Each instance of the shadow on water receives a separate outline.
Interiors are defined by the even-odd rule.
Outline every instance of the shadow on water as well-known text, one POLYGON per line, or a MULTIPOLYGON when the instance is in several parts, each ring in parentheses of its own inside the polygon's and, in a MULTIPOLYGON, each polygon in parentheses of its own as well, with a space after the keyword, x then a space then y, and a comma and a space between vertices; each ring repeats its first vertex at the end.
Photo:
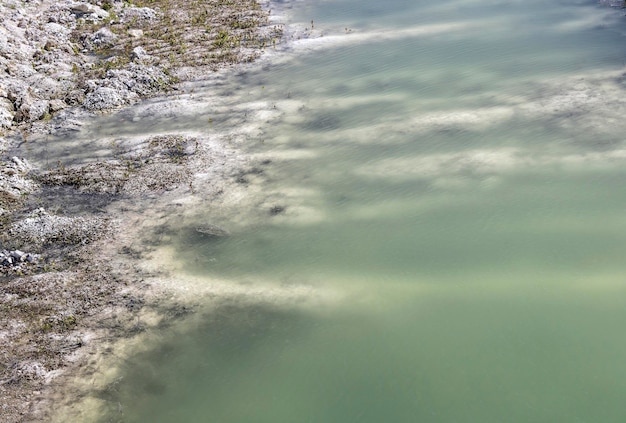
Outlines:
POLYGON ((256 357, 263 356, 263 350, 271 346, 288 343, 306 335, 314 321, 298 312, 282 310, 262 305, 239 305, 234 301, 217 307, 209 312, 191 316, 181 329, 179 325, 172 334, 169 329, 163 329, 155 346, 133 356, 121 365, 120 369, 123 376, 92 395, 108 403, 109 412, 100 422, 129 422, 149 421, 154 422, 195 421, 194 410, 186 408, 189 401, 203 403, 209 409, 229 387, 229 379, 234 377, 256 357))

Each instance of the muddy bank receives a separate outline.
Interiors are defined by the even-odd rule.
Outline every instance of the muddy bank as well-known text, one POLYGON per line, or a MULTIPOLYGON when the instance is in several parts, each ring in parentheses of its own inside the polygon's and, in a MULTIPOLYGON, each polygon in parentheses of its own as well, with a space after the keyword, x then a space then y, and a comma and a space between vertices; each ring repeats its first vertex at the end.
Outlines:
MULTIPOLYGON (((170 324, 190 311, 190 303, 183 304, 147 281, 159 274, 136 265, 145 252, 136 248, 137 242, 159 235, 158 229, 143 227, 145 213, 160 213, 169 200, 194 194, 195 184, 202 183, 205 200, 219 200, 252 164, 215 138, 178 133, 136 137, 119 142, 109 155, 68 165, 43 163, 13 154, 35 134, 61 134, 74 132, 96 113, 104 113, 154 95, 179 89, 177 84, 206 73, 255 60, 266 48, 280 42, 282 27, 270 24, 268 11, 255 1, 222 2, 142 1, 11 1, 0 4, 0 311, 0 409, 4 422, 51 421, 51 409, 76 400, 62 395, 76 371, 88 372, 88 357, 103 354, 120 338, 131 338, 151 327, 170 324), (160 205, 150 210, 151 201, 160 205)), ((197 231, 205 237, 226 232, 210 222, 197 231)), ((73 391, 72 395, 85 395, 85 391, 73 391)))

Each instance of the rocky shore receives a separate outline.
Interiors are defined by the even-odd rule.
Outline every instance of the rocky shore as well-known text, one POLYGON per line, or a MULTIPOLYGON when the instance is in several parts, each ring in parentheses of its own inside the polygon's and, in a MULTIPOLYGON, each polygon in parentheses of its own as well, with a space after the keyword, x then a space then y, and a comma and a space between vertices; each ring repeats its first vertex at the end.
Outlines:
MULTIPOLYGON (((100 161, 43 169, 12 153, 33 133, 52 133, 60 128, 71 128, 77 115, 83 119, 177 88, 177 83, 201 74, 256 59, 266 47, 277 44, 283 29, 269 24, 268 13, 254 0, 189 2, 175 0, 87 1, 7 0, 0 4, 0 414, 3 422, 51 421, 51 403, 65 388, 73 370, 84 364, 86 356, 113 339, 141 331, 137 316, 147 310, 172 317, 184 314, 185 306, 151 300, 145 274, 131 265, 141 254, 128 246, 112 250, 110 239, 136 234, 136 229, 123 215, 122 207, 112 209, 105 207, 122 199, 129 205, 137 198, 183 187, 193 191, 192 175, 226 153, 206 148, 201 141, 183 134, 146 137, 100 161), (59 190, 76 201, 71 208, 51 208, 43 198, 53 196, 59 190), (95 208, 80 202, 89 195, 101 197, 104 206, 95 208)), ((221 237, 228 232, 209 224, 198 232, 221 237)), ((228 175, 236 171, 224 165, 219 171, 228 175)))
POLYGON ((142 97, 171 88, 178 79, 176 73, 188 67, 216 69, 225 65, 251 61, 258 57, 262 48, 276 42, 283 32, 279 26, 268 26, 267 13, 253 0, 240 0, 236 2, 126 1, 101 1, 83 2, 66 0, 58 2, 10 0, 0 5, 0 108, 0 128, 12 128, 19 124, 49 119, 56 113, 69 107, 81 105, 91 111, 105 110, 138 101, 142 97))

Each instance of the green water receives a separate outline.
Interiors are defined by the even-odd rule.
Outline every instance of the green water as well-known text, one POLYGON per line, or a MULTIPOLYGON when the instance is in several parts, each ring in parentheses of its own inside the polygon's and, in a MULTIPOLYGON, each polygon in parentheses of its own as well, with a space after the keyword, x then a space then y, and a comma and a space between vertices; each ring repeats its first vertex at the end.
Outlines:
MULTIPOLYGON (((258 209, 269 216, 269 204, 283 207, 285 211, 221 240, 181 237, 173 240, 190 278, 224 278, 254 287, 258 280, 281 287, 305 285, 314 291, 337 293, 337 299, 314 307, 234 300, 198 315, 185 328, 161 333, 154 348, 127 361, 119 386, 115 419, 128 422, 315 423, 382 422, 623 422, 626 418, 626 214, 625 94, 619 70, 626 60, 621 13, 589 2, 493 1, 360 1, 313 1, 291 3, 289 19, 326 31, 321 39, 297 42, 266 68, 231 77, 233 101, 262 102, 281 116, 248 141, 249 152, 278 157, 264 170, 261 194, 273 199, 258 209)), ((198 130, 208 111, 180 118, 179 123, 198 130)))

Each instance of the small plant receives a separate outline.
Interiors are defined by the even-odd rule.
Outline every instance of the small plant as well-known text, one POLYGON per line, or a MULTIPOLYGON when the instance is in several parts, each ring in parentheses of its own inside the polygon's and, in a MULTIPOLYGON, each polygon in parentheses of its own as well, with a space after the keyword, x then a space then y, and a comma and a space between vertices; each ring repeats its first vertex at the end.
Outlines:
POLYGON ((216 47, 223 48, 226 44, 228 40, 229 36, 228 32, 224 30, 220 30, 214 42, 214 46, 216 47))

